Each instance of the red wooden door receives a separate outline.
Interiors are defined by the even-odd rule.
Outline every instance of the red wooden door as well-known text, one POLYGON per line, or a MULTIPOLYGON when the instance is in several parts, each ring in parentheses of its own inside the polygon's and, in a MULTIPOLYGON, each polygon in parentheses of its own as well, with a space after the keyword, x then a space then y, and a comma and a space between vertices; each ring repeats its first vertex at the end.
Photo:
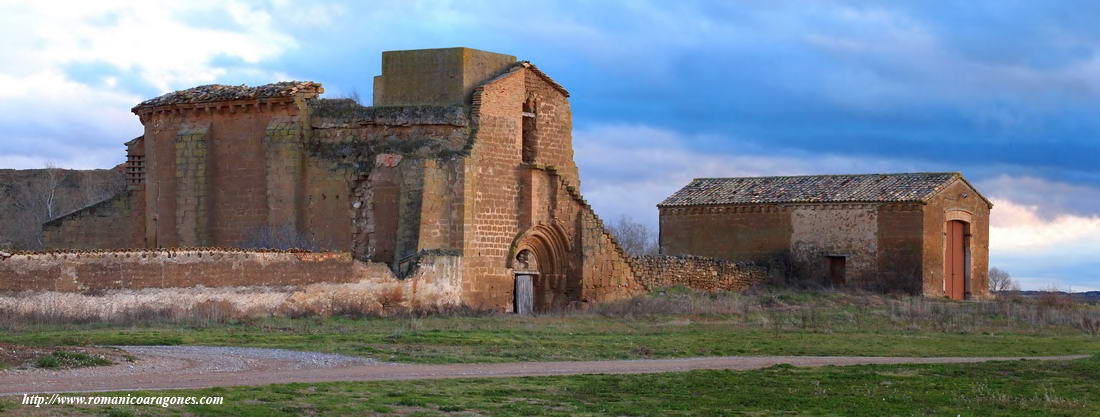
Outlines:
POLYGON ((951 299, 958 300, 963 300, 965 296, 965 223, 960 221, 949 221, 947 224, 947 237, 945 247, 945 273, 944 277, 945 281, 946 293, 951 299))

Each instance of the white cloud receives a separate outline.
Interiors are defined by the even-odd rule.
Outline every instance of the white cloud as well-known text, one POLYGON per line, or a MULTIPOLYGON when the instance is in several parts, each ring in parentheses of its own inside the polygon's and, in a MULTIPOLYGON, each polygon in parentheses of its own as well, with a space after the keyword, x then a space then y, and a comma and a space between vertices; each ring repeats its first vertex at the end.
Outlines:
POLYGON ((38 168, 48 159, 69 168, 105 168, 120 162, 123 157, 121 143, 141 133, 141 125, 128 109, 146 97, 119 88, 120 79, 109 71, 123 72, 127 83, 143 83, 163 92, 216 81, 227 72, 210 61, 215 58, 228 57, 250 65, 271 58, 296 45, 293 38, 279 30, 267 12, 238 1, 138 2, 110 1, 84 2, 52 2, 0 3, 0 37, 5 39, 5 64, 0 68, 0 122, 6 133, 0 139, 0 161, 5 162, 5 168, 38 168), (207 27, 187 19, 203 13, 223 17, 222 27, 207 27), (74 66, 87 65, 108 70, 105 74, 79 74, 74 80, 74 66))
POLYGON ((1100 254, 1100 216, 1082 216, 1066 214, 1059 214, 1050 219, 1046 219, 1039 215, 1040 207, 1033 205, 1021 205, 1008 201, 994 199, 995 208, 991 214, 991 250, 1009 253, 1033 253, 1037 251, 1079 252, 1084 249, 1093 254, 1100 254))
POLYGON ((146 81, 164 91, 197 83, 213 81, 226 71, 208 63, 215 56, 231 56, 251 64, 275 56, 287 48, 295 46, 294 39, 276 29, 268 13, 237 1, 139 2, 37 2, 10 8, 5 23, 13 26, 5 30, 17 35, 13 52, 23 64, 4 68, 4 72, 27 73, 75 62, 103 62, 127 71, 134 70, 146 81), (232 28, 218 28, 197 26, 186 20, 189 13, 225 13, 232 28))

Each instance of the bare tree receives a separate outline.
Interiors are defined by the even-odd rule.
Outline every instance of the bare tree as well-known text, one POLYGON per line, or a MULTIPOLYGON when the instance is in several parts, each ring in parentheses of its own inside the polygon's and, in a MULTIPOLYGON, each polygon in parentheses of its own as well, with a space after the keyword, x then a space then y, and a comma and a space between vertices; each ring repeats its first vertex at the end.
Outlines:
POLYGON ((62 169, 51 163, 47 163, 44 170, 27 170, 11 178, 20 178, 3 188, 4 195, 0 196, 0 212, 11 227, 5 227, 7 234, 0 239, 0 243, 22 249, 42 249, 44 245, 41 229, 43 224, 64 215, 107 199, 125 190, 125 176, 113 171, 77 171, 62 169))
POLYGON ((989 287, 990 291, 1000 292, 1001 291, 1019 291, 1020 287, 1016 281, 1012 279, 1009 273, 997 267, 993 267, 988 271, 989 283, 989 287))
POLYGON ((622 215, 616 224, 609 226, 609 231, 613 234, 620 245, 627 253, 633 256, 649 255, 656 254, 658 250, 656 235, 649 227, 641 223, 635 221, 630 216, 622 215))

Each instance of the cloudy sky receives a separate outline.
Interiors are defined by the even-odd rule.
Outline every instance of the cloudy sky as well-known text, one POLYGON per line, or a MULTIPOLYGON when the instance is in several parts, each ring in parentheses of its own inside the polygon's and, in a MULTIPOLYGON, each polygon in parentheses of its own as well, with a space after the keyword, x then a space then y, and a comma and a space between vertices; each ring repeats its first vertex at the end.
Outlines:
POLYGON ((275 1, 97 2, 0 2, 0 36, 5 42, 0 81, 0 168, 37 168, 49 161, 71 168, 110 167, 124 160, 123 142, 141 133, 141 125, 128 109, 145 98, 201 84, 258 84, 287 79, 322 81, 329 96, 371 96, 371 77, 379 72, 382 50, 464 46, 512 54, 537 64, 572 92, 576 157, 582 169, 584 193, 605 219, 627 215, 656 227, 656 203, 694 177, 790 174, 916 171, 961 171, 994 201, 991 263, 1009 271, 1031 289, 1100 290, 1100 24, 1100 4, 1088 1, 778 1, 482 2, 469 0, 449 2, 386 1, 331 3, 275 1))

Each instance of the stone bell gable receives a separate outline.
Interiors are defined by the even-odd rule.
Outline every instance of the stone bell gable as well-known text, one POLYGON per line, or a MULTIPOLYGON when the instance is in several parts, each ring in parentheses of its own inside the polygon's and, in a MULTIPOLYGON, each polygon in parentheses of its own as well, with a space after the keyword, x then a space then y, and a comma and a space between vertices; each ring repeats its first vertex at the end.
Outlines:
POLYGON ((460 256, 462 302, 476 308, 514 309, 517 271, 531 282, 531 305, 538 311, 636 295, 645 289, 635 278, 628 259, 580 193, 580 174, 573 159, 571 114, 568 91, 531 63, 506 55, 464 48, 383 52, 382 74, 374 78, 374 106, 364 106, 350 99, 322 99, 323 85, 308 81, 279 82, 255 87, 208 85, 173 92, 140 103, 132 109, 145 128, 144 135, 126 144, 128 191, 104 202, 58 219, 44 226, 48 244, 56 248, 99 249, 125 248, 258 247, 278 244, 350 254, 357 262, 386 265, 399 277, 413 273, 426 255, 460 256))

